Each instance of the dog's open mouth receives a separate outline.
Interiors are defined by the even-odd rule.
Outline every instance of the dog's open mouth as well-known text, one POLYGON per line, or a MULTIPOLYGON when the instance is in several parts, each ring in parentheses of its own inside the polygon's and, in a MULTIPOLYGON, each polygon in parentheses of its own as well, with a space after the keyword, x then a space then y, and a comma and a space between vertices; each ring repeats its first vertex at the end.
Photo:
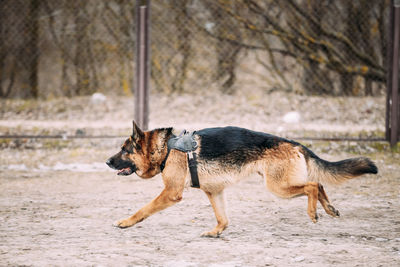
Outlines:
POLYGON ((130 175, 134 172, 133 168, 129 167, 125 168, 124 168, 118 171, 117 175, 126 176, 130 175))

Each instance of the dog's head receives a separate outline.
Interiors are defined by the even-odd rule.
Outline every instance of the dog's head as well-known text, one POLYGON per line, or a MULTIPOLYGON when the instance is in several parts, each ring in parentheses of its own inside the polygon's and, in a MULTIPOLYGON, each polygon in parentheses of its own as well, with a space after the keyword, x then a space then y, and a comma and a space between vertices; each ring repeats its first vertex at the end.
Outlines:
POLYGON ((143 178, 150 178, 159 173, 160 171, 160 166, 167 153, 167 140, 172 134, 172 128, 155 129, 155 130, 144 132, 133 121, 133 133, 123 144, 120 151, 107 160, 106 164, 111 168, 118 170, 118 175, 126 176, 136 172, 136 174, 143 178))

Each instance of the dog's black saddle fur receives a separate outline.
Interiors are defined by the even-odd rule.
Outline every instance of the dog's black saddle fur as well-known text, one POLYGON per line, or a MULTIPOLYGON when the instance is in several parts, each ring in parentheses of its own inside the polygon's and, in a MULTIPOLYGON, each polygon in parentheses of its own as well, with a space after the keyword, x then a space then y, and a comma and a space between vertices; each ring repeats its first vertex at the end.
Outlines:
POLYGON ((168 140, 168 149, 175 149, 184 152, 190 152, 196 150, 197 146, 198 146, 197 142, 194 137, 195 132, 189 132, 183 131, 179 136, 172 138, 168 140))

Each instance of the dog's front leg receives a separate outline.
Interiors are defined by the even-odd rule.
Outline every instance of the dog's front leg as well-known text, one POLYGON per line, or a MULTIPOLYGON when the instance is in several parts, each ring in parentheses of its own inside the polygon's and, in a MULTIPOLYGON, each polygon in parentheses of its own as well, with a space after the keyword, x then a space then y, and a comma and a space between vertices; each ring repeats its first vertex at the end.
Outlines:
POLYGON ((213 208, 217 221, 217 226, 212 230, 208 232, 204 232, 201 236, 206 237, 219 237, 220 234, 227 228, 228 224, 228 219, 226 215, 225 208, 225 204, 224 191, 221 191, 217 193, 212 193, 206 192, 207 195, 213 208))
POLYGON ((182 190, 176 190, 165 188, 158 197, 154 199, 149 203, 143 207, 132 216, 126 219, 121 220, 114 223, 114 226, 121 228, 126 228, 134 225, 139 222, 143 221, 146 218, 157 212, 162 210, 178 202, 182 199, 182 190))
POLYGON ((113 225, 122 228, 130 227, 155 213, 175 204, 181 200, 185 184, 185 178, 188 174, 186 154, 182 152, 173 150, 170 153, 170 154, 166 163, 166 166, 162 174, 163 180, 165 187, 158 197, 154 199, 149 203, 142 208, 132 216, 126 219, 118 221, 113 225))

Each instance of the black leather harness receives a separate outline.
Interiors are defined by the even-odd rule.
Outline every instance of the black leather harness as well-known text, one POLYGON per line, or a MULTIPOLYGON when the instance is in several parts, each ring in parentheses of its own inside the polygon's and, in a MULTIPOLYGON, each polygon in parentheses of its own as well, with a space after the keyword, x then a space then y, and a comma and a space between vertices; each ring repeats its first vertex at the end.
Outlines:
POLYGON ((195 188, 200 188, 200 186, 197 169, 197 156, 195 152, 198 146, 197 142, 194 137, 195 132, 188 132, 187 133, 185 129, 179 136, 169 139, 167 143, 168 151, 166 157, 163 161, 160 166, 162 172, 164 168, 171 149, 175 149, 187 153, 188 165, 191 177, 191 186, 195 188))

